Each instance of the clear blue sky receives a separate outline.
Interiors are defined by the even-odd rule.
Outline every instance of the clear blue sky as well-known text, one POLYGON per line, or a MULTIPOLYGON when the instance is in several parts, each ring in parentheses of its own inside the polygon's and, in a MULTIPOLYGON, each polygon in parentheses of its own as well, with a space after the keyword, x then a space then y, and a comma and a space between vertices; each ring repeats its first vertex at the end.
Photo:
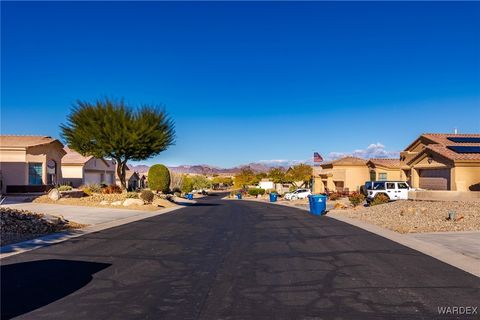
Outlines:
POLYGON ((366 149, 371 143, 382 143, 387 151, 400 151, 422 132, 452 132, 456 126, 460 132, 480 132, 480 2, 451 3, 445 2, 370 2, 366 3, 330 2, 289 3, 285 2, 178 2, 174 3, 156 2, 130 3, 122 2, 52 2, 46 3, 2 2, 1 23, 1 134, 44 134, 59 137, 59 124, 63 123, 71 105, 76 99, 93 100, 102 96, 123 97, 132 104, 150 103, 164 104, 176 123, 177 141, 175 146, 148 163, 162 162, 170 165, 204 163, 221 166, 229 166, 261 160, 281 159, 298 160, 308 159, 315 150, 326 156, 331 152, 351 152, 357 149, 366 149))

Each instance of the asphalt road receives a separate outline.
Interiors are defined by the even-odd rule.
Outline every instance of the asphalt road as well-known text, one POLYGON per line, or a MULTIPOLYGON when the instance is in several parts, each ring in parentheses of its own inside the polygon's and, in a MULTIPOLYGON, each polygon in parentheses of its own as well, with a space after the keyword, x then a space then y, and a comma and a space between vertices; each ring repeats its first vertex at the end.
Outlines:
MULTIPOLYGON (((24 319, 346 319, 451 319, 438 314, 438 307, 480 306, 480 279, 428 256, 363 230, 327 217, 315 217, 295 208, 243 201, 226 201, 216 197, 210 197, 194 206, 85 236, 4 259, 1 268, 1 311, 3 319, 17 317, 24 319)), ((461 316, 460 319, 479 319, 478 310, 475 316, 461 316)))

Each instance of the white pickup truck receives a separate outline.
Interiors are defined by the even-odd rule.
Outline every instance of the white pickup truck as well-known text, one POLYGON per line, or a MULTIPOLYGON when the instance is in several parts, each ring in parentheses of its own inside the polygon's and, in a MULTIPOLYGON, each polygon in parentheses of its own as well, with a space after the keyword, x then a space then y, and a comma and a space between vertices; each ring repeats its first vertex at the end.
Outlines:
POLYGON ((397 200, 402 200, 400 199, 407 200, 408 198, 408 193, 411 189, 407 182, 401 181, 368 181, 365 185, 367 196, 367 202, 372 201, 377 195, 382 194, 387 195, 390 201, 397 200))

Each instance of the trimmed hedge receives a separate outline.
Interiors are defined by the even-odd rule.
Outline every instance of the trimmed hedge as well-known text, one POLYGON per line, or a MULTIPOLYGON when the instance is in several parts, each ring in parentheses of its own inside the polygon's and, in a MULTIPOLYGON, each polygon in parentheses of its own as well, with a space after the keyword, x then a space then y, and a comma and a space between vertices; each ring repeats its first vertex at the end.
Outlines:
POLYGON ((148 184, 149 188, 158 192, 159 191, 163 193, 168 193, 170 184, 170 172, 166 166, 160 164, 156 164, 151 167, 148 172, 148 184))

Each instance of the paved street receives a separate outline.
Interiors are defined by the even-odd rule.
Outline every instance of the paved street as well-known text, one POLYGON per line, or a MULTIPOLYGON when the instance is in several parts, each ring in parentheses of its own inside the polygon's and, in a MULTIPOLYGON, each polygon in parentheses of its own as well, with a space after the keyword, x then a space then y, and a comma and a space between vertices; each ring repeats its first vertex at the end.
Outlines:
POLYGON ((61 243, 4 259, 1 267, 2 319, 18 316, 22 319, 445 319, 437 313, 437 307, 460 306, 480 306, 480 279, 435 259, 363 230, 327 217, 314 217, 303 211, 293 208, 246 201, 225 201, 216 196, 200 200, 196 205, 118 227, 90 234, 61 243))

